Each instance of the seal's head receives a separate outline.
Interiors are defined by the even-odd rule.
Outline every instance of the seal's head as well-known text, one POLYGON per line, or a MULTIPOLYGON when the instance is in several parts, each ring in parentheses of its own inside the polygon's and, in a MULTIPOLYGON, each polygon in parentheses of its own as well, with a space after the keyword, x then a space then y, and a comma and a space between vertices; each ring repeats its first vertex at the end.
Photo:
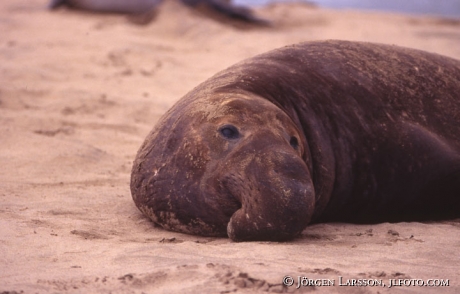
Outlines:
POLYGON ((315 203, 314 190, 310 175, 311 171, 309 151, 303 135, 291 118, 278 107, 266 100, 251 93, 241 94, 215 93, 210 95, 191 93, 168 111, 149 135, 139 151, 134 164, 131 181, 132 196, 139 209, 156 223, 169 230, 208 236, 222 236, 226 234, 235 241, 256 240, 285 240, 295 237, 306 227, 312 216, 315 203))

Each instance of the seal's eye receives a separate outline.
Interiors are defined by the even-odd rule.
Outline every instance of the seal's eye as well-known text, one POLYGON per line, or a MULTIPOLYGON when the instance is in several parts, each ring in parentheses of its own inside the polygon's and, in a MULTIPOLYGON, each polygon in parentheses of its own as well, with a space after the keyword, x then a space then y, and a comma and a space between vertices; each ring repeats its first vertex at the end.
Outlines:
POLYGON ((290 138, 290 144, 293 148, 297 150, 299 146, 298 140, 297 138, 293 136, 293 137, 290 138))
POLYGON ((237 128, 235 126, 231 125, 223 125, 219 130, 220 134, 225 138, 230 139, 235 139, 239 137, 239 132, 237 128))

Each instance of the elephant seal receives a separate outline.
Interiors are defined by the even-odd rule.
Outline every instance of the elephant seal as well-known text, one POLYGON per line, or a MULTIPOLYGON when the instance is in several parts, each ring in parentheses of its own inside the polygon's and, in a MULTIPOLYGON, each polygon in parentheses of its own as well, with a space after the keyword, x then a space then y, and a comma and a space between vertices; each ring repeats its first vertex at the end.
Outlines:
POLYGON ((286 241, 298 235, 312 222, 340 221, 373 223, 377 222, 451 218, 460 216, 460 61, 427 52, 388 45, 342 41, 319 41, 298 44, 271 51, 241 62, 217 74, 194 89, 176 103, 159 121, 139 150, 133 165, 131 180, 131 191, 134 202, 143 213, 165 229, 204 236, 227 236, 236 241, 259 240, 286 241))
MULTIPOLYGON (((61 6, 67 6, 79 9, 97 12, 108 13, 140 14, 142 15, 151 13, 163 0, 51 0, 48 6, 51 9, 55 9, 61 6)), ((198 8, 200 7, 226 16, 233 19, 256 24, 269 25, 269 21, 257 17, 253 14, 252 10, 246 7, 232 5, 229 1, 221 0, 179 0, 184 4, 190 7, 198 8)))

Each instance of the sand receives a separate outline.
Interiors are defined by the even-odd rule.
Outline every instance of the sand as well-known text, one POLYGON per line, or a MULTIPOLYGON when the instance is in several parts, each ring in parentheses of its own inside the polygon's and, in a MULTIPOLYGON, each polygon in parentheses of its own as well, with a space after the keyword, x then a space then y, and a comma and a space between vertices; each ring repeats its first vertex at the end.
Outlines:
POLYGON ((363 225, 335 223, 309 226, 298 239, 286 243, 266 242, 235 243, 225 238, 209 238, 169 232, 155 226, 138 211, 131 198, 129 187, 131 165, 138 148, 159 117, 184 94, 213 74, 240 60, 274 48, 302 41, 325 39, 341 39, 380 42, 422 49, 460 59, 460 21, 430 17, 347 10, 340 11, 316 8, 305 4, 280 4, 256 9, 258 14, 273 21, 273 28, 247 28, 217 21, 180 5, 172 0, 161 6, 154 21, 147 25, 137 25, 124 16, 94 14, 62 9, 52 12, 45 10, 47 0, 1 0, 0 8, 0 293, 251 293, 255 292, 378 293, 460 293, 460 221, 363 225), (448 280, 449 285, 441 287, 401 286, 389 287, 390 279, 402 279, 405 284, 426 282, 430 279, 448 280), (385 284, 362 287, 339 285, 341 277, 343 284, 355 280, 385 284), (294 286, 283 287, 283 277, 290 275, 294 280, 294 286), (297 287, 298 276, 317 285, 297 287))

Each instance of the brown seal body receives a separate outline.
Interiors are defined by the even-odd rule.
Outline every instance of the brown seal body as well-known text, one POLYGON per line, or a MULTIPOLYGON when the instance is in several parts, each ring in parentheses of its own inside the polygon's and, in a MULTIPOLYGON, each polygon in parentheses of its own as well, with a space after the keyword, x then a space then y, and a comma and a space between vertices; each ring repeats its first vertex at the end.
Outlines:
POLYGON ((208 236, 228 236, 234 240, 285 240, 295 237, 311 222, 328 221, 372 222, 460 217, 460 61, 434 54, 395 46, 341 41, 325 41, 299 44, 278 49, 241 62, 217 74, 197 87, 176 103, 161 119, 142 145, 134 162, 131 180, 131 189, 134 201, 140 210, 156 223, 169 230, 208 236))

